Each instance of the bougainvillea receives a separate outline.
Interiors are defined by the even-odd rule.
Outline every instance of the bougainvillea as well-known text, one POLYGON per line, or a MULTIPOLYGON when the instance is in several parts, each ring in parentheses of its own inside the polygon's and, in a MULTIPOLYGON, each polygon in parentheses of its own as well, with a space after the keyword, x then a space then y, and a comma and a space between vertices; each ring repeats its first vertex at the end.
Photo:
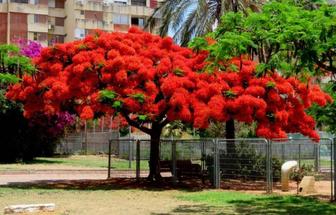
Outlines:
POLYGON ((32 58, 39 56, 41 52, 42 46, 41 44, 35 41, 28 40, 24 39, 19 39, 14 41, 19 46, 20 50, 20 54, 27 57, 32 58))
POLYGON ((206 63, 207 52, 201 51, 196 53, 189 49, 174 44, 171 38, 162 38, 139 30, 132 27, 128 33, 108 33, 98 32, 80 41, 62 44, 58 44, 53 47, 43 49, 41 56, 34 61, 40 72, 34 76, 25 76, 21 83, 13 85, 7 94, 7 98, 24 102, 24 115, 31 118, 36 114, 54 115, 66 111, 77 114, 83 119, 87 119, 120 113, 130 125, 137 128, 151 136, 150 179, 160 177, 158 164, 159 154, 159 141, 162 129, 167 123, 176 120, 190 123, 199 128, 206 128, 211 120, 224 121, 232 119, 249 123, 256 121, 258 124, 257 135, 269 138, 285 137, 287 132, 300 132, 313 138, 318 137, 314 130, 314 120, 305 113, 305 109, 313 103, 323 105, 332 100, 316 86, 309 83, 304 84, 294 78, 286 79, 275 73, 258 78, 255 73, 255 63, 241 57, 230 60, 225 72, 215 69, 210 73, 202 72, 206 63))

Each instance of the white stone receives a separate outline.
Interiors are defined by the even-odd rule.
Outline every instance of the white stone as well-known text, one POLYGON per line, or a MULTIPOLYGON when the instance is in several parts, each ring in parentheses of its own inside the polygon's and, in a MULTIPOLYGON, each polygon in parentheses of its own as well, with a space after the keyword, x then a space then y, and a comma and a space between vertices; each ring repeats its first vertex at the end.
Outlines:
POLYGON ((50 203, 46 204, 34 204, 16 205, 12 205, 4 208, 4 214, 12 214, 17 213, 32 212, 49 211, 51 212, 55 210, 55 204, 54 203, 50 203))

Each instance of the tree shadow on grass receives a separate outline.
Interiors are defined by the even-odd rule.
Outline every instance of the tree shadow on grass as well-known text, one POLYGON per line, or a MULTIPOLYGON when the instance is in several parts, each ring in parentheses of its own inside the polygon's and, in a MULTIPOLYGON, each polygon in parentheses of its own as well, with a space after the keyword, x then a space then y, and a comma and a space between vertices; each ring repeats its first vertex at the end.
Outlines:
MULTIPOLYGON (((244 215, 309 215, 336 215, 336 205, 329 203, 325 202, 321 202, 313 198, 308 197, 290 196, 263 196, 257 197, 251 200, 238 200, 230 201, 223 203, 223 205, 194 204, 186 205, 181 205, 177 207, 170 212, 166 215, 175 214, 196 214, 205 215, 209 214, 224 215, 231 215, 235 214, 244 215)), ((152 215, 164 215, 159 213, 152 213, 152 215)))
MULTIPOLYGON (((171 212, 167 213, 151 213, 151 215, 163 215, 182 214, 205 214, 214 214, 214 210, 215 211, 213 206, 211 206, 204 204, 193 204, 187 205, 189 204, 183 204, 172 210, 171 212)), ((227 214, 231 214, 233 213, 229 213, 227 214)))
POLYGON ((117 190, 138 189, 155 191, 174 190, 181 190, 189 192, 194 192, 210 188, 210 185, 202 184, 197 181, 199 180, 191 181, 187 181, 181 182, 174 184, 171 178, 168 177, 159 182, 150 182, 143 178, 138 181, 133 178, 114 178, 103 180, 40 180, 28 182, 12 182, 5 185, 0 186, 0 188, 27 189, 52 189, 75 190, 86 190, 90 191, 95 190, 117 190))
POLYGON ((257 198, 250 200, 245 200, 241 201, 237 200, 228 202, 233 206, 236 213, 244 215, 255 214, 259 214, 294 215, 336 215, 336 206, 330 203, 322 202, 310 197, 288 196, 273 196, 269 197, 265 197, 257 198))

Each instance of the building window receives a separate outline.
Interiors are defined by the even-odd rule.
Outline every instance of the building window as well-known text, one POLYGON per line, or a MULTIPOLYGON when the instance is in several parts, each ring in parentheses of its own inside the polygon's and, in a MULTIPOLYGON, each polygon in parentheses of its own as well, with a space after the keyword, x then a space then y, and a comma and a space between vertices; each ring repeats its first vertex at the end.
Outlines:
POLYGON ((48 0, 48 7, 53 8, 55 8, 55 0, 48 0))
POLYGON ((140 27, 143 28, 144 28, 144 19, 142 18, 132 17, 131 20, 131 25, 135 25, 140 27))
POLYGON ((48 19, 48 16, 44 15, 34 14, 34 23, 47 23, 48 19))
POLYGON ((33 4, 38 5, 48 5, 48 0, 33 0, 33 2, 32 0, 33 4))
POLYGON ((50 37, 48 41, 48 45, 52 45, 56 43, 64 43, 65 36, 63 35, 50 35, 50 37))
POLYGON ((76 28, 75 31, 75 37, 76 39, 80 39, 85 37, 85 29, 76 28))
POLYGON ((131 5, 142 6, 146 6, 146 0, 131 0, 131 5))
POLYGON ((64 4, 65 4, 64 0, 55 0, 55 8, 64 8, 64 4))
POLYGON ((114 3, 116 4, 127 5, 127 0, 115 0, 114 3))
POLYGON ((16 3, 23 3, 28 4, 29 2, 29 0, 11 0, 11 2, 16 3))
POLYGON ((35 32, 33 34, 33 39, 36 41, 46 41, 47 39, 47 33, 43 33, 35 32))
POLYGON ((114 15, 113 16, 113 23, 115 24, 119 24, 128 25, 129 23, 129 16, 126 15, 116 14, 114 15))
POLYGON ((56 17, 55 20, 55 25, 58 26, 64 26, 64 18, 56 17))

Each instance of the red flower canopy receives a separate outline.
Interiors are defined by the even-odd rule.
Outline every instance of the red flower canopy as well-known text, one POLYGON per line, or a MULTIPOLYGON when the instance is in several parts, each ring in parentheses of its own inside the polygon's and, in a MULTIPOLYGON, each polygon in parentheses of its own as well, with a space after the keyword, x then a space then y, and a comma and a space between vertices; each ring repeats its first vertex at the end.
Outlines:
POLYGON ((29 117, 42 112, 47 115, 53 115, 62 111, 69 111, 77 114, 85 120, 105 114, 109 115, 119 113, 125 118, 129 124, 138 128, 149 134, 152 127, 148 124, 163 126, 169 122, 179 120, 190 123, 199 128, 206 128, 211 120, 218 121, 225 121, 232 119, 248 123, 257 122, 257 136, 269 138, 279 138, 286 137, 286 132, 298 132, 313 138, 319 138, 314 129, 315 122, 312 117, 307 115, 305 110, 315 103, 322 106, 331 101, 330 96, 321 91, 319 87, 310 83, 303 83, 295 78, 284 78, 275 72, 258 78, 255 72, 255 63, 242 57, 233 59, 229 63, 236 66, 227 66, 225 71, 214 71, 210 73, 203 71, 207 56, 207 52, 195 53, 190 49, 181 47, 173 43, 170 37, 162 38, 132 27, 128 33, 107 33, 99 32, 95 35, 87 36, 84 40, 61 44, 43 49, 40 57, 36 59, 35 63, 39 71, 34 77, 26 75, 21 83, 13 85, 7 93, 7 97, 24 103, 24 116, 29 117))

